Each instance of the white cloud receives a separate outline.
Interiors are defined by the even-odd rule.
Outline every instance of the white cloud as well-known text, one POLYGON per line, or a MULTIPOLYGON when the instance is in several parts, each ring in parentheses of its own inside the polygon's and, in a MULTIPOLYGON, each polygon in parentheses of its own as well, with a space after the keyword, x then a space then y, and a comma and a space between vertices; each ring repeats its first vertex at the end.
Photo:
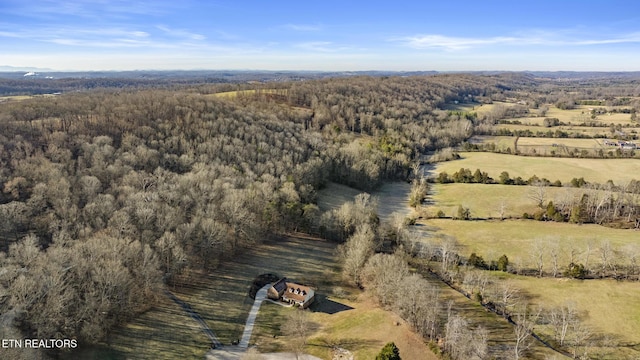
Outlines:
POLYGON ((581 36, 566 36, 567 31, 547 32, 535 31, 528 34, 513 36, 483 37, 456 37, 438 34, 432 34, 418 35, 395 38, 391 39, 392 42, 396 42, 408 47, 416 49, 441 49, 451 51, 499 45, 519 46, 528 45, 569 46, 583 46, 630 43, 636 43, 640 42, 640 33, 634 33, 610 36, 601 38, 581 36))
POLYGON ((418 49, 433 48, 440 48, 448 50, 458 50, 485 45, 506 44, 516 43, 518 39, 513 37, 472 38, 452 37, 441 35, 432 35, 420 35, 402 38, 397 40, 410 47, 418 49))
POLYGON ((332 42, 324 41, 313 41, 309 42, 300 43, 293 45, 297 48, 302 49, 307 51, 320 52, 334 52, 339 51, 345 49, 343 48, 334 47, 332 42))
POLYGON ((319 31, 323 28, 319 25, 301 24, 286 24, 280 27, 289 30, 303 32, 310 32, 319 31))
POLYGON ((182 29, 172 29, 163 25, 159 25, 155 27, 162 31, 166 34, 170 36, 189 39, 192 40, 205 40, 206 38, 204 35, 195 33, 182 29))

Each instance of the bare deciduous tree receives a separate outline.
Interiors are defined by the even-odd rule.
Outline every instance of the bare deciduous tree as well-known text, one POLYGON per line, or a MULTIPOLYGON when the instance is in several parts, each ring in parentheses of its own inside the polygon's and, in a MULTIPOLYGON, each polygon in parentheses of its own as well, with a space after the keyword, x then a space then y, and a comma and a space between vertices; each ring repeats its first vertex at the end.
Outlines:
POLYGON ((532 343, 532 333, 540 314, 540 311, 532 312, 528 305, 524 305, 520 309, 515 311, 515 316, 513 317, 514 325, 514 335, 515 339, 514 352, 514 359, 520 359, 530 347, 532 343))
POLYGON ((540 180, 537 180, 530 184, 530 188, 528 194, 529 198, 535 201, 536 205, 540 208, 544 208, 544 203, 546 198, 548 183, 540 180))
POLYGON ((292 309, 286 316, 281 326, 281 330, 284 335, 288 337, 288 345, 295 354, 297 359, 303 354, 304 348, 307 344, 307 340, 311 333, 317 328, 317 324, 313 323, 309 318, 307 311, 298 309, 292 309))
POLYGON ((362 270, 366 262, 373 253, 376 247, 375 240, 375 234, 368 224, 363 224, 358 227, 355 232, 341 247, 340 252, 344 261, 343 270, 345 274, 350 280, 354 284, 359 286, 361 283, 361 278, 362 270))

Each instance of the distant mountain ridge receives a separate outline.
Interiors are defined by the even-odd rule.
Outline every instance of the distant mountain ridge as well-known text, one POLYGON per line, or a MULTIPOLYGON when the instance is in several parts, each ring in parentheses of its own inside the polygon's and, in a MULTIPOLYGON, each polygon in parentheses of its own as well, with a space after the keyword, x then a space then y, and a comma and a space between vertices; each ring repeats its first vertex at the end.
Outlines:
POLYGON ((28 67, 19 67, 4 65, 0 65, 0 72, 37 72, 48 71, 52 71, 54 70, 48 68, 28 67))

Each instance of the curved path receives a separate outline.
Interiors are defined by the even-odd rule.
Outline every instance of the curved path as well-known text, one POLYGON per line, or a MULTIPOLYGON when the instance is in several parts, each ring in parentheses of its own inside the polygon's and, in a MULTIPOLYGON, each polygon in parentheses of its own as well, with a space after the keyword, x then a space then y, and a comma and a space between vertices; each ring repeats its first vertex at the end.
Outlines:
POLYGON ((218 339, 212 330, 208 326, 202 317, 198 313, 193 310, 189 304, 183 301, 178 298, 172 293, 169 290, 165 289, 166 295, 170 298, 177 304, 195 320, 199 323, 202 330, 210 339, 212 348, 217 348, 222 346, 221 342, 218 339))
POLYGON ((266 299, 268 289, 273 285, 267 284, 260 289, 256 294, 254 303, 249 313, 245 326, 242 337, 240 341, 238 346, 244 349, 248 348, 249 343, 253 329, 255 321, 257 315, 262 302, 266 299))

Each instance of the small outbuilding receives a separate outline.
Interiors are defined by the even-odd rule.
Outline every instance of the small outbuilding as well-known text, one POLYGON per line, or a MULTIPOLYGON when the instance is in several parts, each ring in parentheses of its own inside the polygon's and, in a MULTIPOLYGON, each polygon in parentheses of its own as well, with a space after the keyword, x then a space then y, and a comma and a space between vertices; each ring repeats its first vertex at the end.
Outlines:
POLYGON ((291 282, 288 282, 286 278, 283 278, 278 281, 268 290, 267 294, 268 298, 281 301, 299 306, 306 309, 313 301, 315 296, 314 290, 310 287, 291 282))

